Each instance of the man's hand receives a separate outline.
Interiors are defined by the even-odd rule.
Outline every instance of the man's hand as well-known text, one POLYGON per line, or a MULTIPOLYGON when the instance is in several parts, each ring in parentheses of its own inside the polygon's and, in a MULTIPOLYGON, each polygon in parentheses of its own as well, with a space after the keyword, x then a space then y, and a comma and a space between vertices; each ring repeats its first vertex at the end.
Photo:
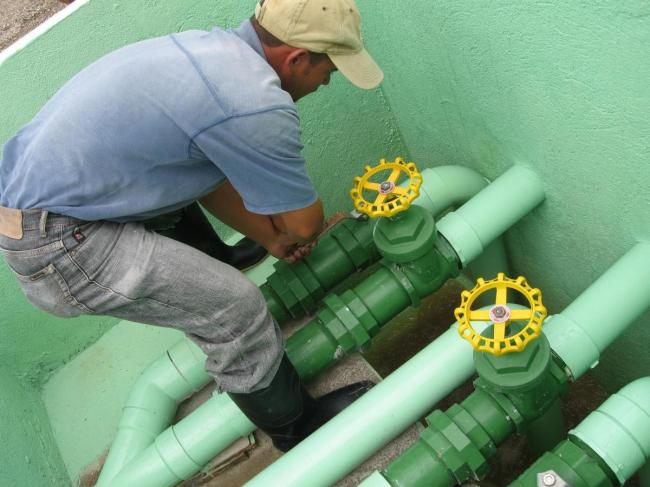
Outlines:
POLYGON ((324 228, 314 241, 301 245, 295 244, 291 245, 288 239, 285 239, 284 243, 273 249, 268 249, 271 254, 290 263, 294 263, 311 254, 312 251, 317 244, 319 239, 339 222, 344 219, 352 217, 348 213, 338 212, 333 214, 326 220, 324 228), (273 252, 277 252, 277 255, 273 252))

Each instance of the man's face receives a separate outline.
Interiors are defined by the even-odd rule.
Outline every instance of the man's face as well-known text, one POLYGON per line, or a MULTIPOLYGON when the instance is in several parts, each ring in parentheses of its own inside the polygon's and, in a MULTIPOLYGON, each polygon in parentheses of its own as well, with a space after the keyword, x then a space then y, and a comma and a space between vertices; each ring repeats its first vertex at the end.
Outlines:
POLYGON ((296 101, 305 96, 317 90, 320 86, 329 84, 331 75, 337 69, 328 56, 319 56, 316 62, 310 61, 310 52, 305 52, 293 59, 285 76, 282 77, 282 86, 286 91, 290 93, 294 101, 296 101))

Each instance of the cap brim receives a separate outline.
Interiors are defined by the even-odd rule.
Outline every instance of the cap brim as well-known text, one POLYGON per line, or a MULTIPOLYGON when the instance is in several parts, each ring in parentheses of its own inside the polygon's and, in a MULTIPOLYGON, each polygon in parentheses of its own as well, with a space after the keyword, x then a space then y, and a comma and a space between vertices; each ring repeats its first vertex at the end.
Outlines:
POLYGON ((372 89, 377 87, 382 81, 384 76, 383 72, 364 48, 360 51, 352 54, 334 54, 328 53, 328 55, 339 71, 354 85, 362 89, 372 89))

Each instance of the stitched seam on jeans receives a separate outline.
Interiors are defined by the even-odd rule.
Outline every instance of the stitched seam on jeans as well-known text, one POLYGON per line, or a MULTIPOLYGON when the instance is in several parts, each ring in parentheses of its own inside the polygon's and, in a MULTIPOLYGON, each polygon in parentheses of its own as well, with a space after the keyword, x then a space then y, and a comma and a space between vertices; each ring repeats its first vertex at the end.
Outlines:
POLYGON ((62 241, 58 240, 35 249, 17 250, 9 250, 1 249, 5 254, 10 256, 28 258, 41 256, 41 255, 60 250, 64 247, 62 241))
POLYGON ((57 282, 63 293, 65 301, 69 304, 77 307, 85 313, 94 313, 93 309, 85 305, 76 299, 71 293, 67 282, 53 264, 50 264, 53 270, 52 275, 57 282))

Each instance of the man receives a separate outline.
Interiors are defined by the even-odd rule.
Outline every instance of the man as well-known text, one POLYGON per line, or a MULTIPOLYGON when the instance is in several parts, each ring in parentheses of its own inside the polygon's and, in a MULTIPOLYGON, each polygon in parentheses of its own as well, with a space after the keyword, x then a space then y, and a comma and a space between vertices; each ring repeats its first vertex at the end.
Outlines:
POLYGON ((205 222, 197 201, 214 216, 258 243, 279 259, 297 260, 324 229, 323 208, 305 170, 295 101, 327 84, 336 69, 356 85, 370 90, 381 82, 383 75, 363 47, 360 37, 360 15, 353 0, 260 0, 253 17, 234 30, 192 31, 153 39, 127 46, 98 60, 69 81, 19 133, 4 146, 0 170, 0 247, 29 300, 41 309, 62 317, 96 313, 181 330, 207 353, 206 369, 258 427, 270 434, 278 448, 286 451, 367 389, 364 384, 314 400, 303 389, 295 370, 283 354, 282 334, 267 309, 259 290, 236 269, 212 257, 228 259, 202 247, 213 237, 195 236, 195 221, 205 230, 205 222))

